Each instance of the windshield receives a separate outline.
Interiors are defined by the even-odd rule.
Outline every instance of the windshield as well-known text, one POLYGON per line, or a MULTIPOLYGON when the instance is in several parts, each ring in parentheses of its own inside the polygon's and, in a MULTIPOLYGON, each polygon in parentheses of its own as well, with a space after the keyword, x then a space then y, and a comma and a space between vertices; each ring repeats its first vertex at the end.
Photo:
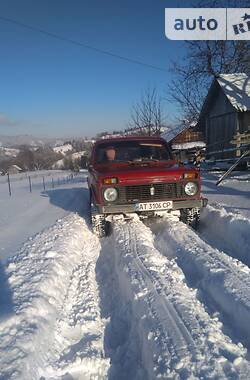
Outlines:
POLYGON ((171 156, 169 151, 167 145, 160 141, 159 142, 137 141, 124 141, 110 142, 106 141, 106 142, 98 145, 96 152, 96 163, 117 162, 129 162, 152 161, 163 161, 170 160, 171 156))

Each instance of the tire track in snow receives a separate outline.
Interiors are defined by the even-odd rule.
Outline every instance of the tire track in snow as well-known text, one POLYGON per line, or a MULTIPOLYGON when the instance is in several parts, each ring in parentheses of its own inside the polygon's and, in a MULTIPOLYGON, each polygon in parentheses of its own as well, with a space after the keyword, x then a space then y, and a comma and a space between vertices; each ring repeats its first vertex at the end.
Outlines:
POLYGON ((250 369, 247 362, 244 358, 246 352, 241 345, 234 345, 230 339, 222 333, 221 324, 217 318, 211 318, 197 298, 195 292, 186 285, 184 275, 173 260, 169 260, 157 251, 153 243, 153 237, 151 231, 139 221, 127 223, 118 223, 114 226, 115 266, 119 283, 120 296, 130 304, 134 328, 138 335, 138 350, 140 350, 141 360, 149 379, 157 378, 172 379, 186 379, 195 378, 228 379, 245 378, 250 369))
POLYGON ((105 355, 111 359, 110 367, 108 375, 108 379, 113 380, 125 380, 130 379, 143 380, 147 380, 147 375, 142 365, 140 351, 138 348, 138 338, 137 325, 134 320, 131 306, 130 297, 124 297, 122 292, 130 289, 124 286, 121 292, 120 283, 122 280, 120 273, 116 265, 117 263, 116 249, 114 245, 113 235, 111 237, 102 240, 102 249, 96 267, 97 281, 99 288, 100 300, 101 316, 108 322, 106 326, 104 340, 105 355))
POLYGON ((212 301, 214 308, 222 314, 224 322, 231 330, 234 329, 234 336, 241 340, 249 349, 250 345, 250 332, 249 328, 250 310, 250 269, 239 261, 211 246, 205 241, 193 230, 181 222, 169 218, 164 221, 151 226, 155 234, 155 243, 157 247, 162 253, 168 257, 175 258, 178 265, 182 269, 190 284, 201 291, 202 301, 211 311, 210 301, 212 301))
POLYGON ((73 379, 106 378, 109 365, 108 360, 103 358, 103 339, 104 327, 100 316, 98 291, 95 279, 95 266, 100 250, 99 241, 89 230, 83 219, 76 215, 71 215, 59 221, 52 227, 27 242, 16 256, 11 259, 6 270, 8 274, 13 305, 11 313, 0 321, 0 378, 7 379, 30 380, 51 378, 56 379, 62 379, 66 373, 73 379))

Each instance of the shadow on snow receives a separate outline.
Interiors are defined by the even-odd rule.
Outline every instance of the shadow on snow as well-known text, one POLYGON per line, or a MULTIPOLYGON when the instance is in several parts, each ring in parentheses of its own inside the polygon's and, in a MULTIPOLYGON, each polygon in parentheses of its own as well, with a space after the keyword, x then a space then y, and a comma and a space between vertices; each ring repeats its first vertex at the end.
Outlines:
POLYGON ((5 269, 3 265, 0 260, 0 290, 1 288, 0 295, 0 320, 3 319, 8 316, 14 312, 14 307, 13 302, 11 289, 10 289, 8 281, 8 277, 5 271, 5 269))
POLYGON ((48 197, 51 204, 58 207, 63 209, 63 210, 71 212, 76 213, 85 218, 88 217, 89 211, 89 190, 85 188, 65 188, 63 189, 58 189, 48 190, 41 193, 41 197, 48 197))

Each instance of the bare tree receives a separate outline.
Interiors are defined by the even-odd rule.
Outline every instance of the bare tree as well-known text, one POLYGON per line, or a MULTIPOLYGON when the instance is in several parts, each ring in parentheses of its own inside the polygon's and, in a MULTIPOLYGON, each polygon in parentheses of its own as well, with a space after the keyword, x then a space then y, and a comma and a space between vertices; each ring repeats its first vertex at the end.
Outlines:
MULTIPOLYGON (((167 99, 177 104, 182 112, 182 116, 191 121, 197 119, 209 87, 213 78, 218 76, 222 73, 249 72, 249 61, 247 58, 247 53, 250 48, 250 44, 249 40, 241 41, 185 41, 187 54, 180 63, 173 62, 171 71, 174 78, 168 86, 167 95, 167 99)), ((200 2, 199 6, 202 7, 208 6, 213 7, 217 7, 221 5, 218 0, 205 0, 200 2)), ((231 7, 247 6, 247 0, 243 1, 229 0, 231 7)))
POLYGON ((129 129, 125 130, 128 132, 137 132, 143 135, 159 135, 164 124, 164 116, 162 106, 162 102, 155 88, 152 89, 148 88, 143 93, 140 100, 132 108, 131 115, 131 119, 129 123, 129 129))
POLYGON ((25 170, 33 170, 35 169, 34 156, 34 152, 27 146, 22 146, 19 153, 13 161, 15 161, 12 163, 16 164, 25 170))
POLYGON ((13 159, 13 164, 16 164, 25 170, 34 170, 51 169, 54 163, 58 160, 62 158, 63 156, 54 152, 52 148, 48 147, 41 147, 36 150, 32 150, 27 146, 23 146, 20 151, 16 158, 13 159))
POLYGON ((79 170, 81 167, 81 158, 73 159, 72 156, 68 156, 63 159, 63 169, 66 170, 73 170, 71 171, 79 170))

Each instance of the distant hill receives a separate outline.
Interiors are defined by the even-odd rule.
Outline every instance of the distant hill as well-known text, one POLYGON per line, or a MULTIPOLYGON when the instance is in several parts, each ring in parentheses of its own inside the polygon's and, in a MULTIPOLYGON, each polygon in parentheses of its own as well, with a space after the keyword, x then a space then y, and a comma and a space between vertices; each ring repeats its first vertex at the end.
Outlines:
POLYGON ((57 145, 63 145, 63 143, 68 139, 48 138, 43 138, 35 137, 31 135, 22 135, 12 136, 0 135, 0 146, 7 147, 17 147, 21 145, 28 145, 34 147, 38 147, 46 145, 54 146, 57 145))

